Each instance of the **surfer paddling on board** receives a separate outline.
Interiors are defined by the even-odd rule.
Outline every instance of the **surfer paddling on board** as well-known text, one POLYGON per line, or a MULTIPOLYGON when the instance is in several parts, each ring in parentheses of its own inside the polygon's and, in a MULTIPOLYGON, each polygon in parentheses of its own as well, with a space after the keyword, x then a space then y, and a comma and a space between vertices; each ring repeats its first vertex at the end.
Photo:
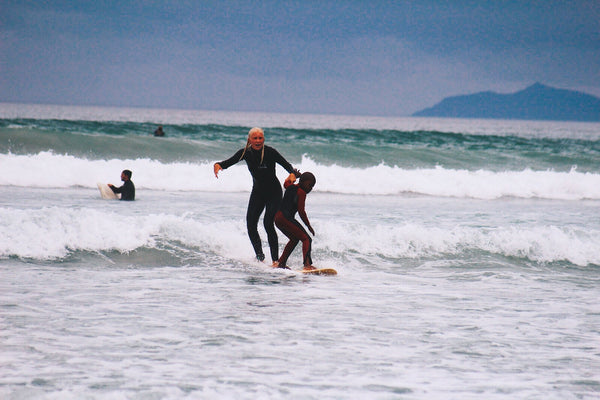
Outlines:
POLYGON ((317 269, 312 266, 311 249, 312 240, 306 231, 302 226, 294 217, 297 212, 304 223, 313 236, 316 235, 311 225, 305 210, 305 202, 307 194, 311 192, 316 182, 315 176, 309 172, 304 172, 300 177, 299 184, 295 184, 295 176, 287 179, 284 183, 285 191, 281 205, 275 216, 275 223, 278 229, 288 237, 289 241, 286 245, 282 254, 278 261, 272 266, 276 267, 289 269, 286 265, 288 258, 300 240, 302 242, 303 264, 303 271, 309 271, 317 269))
POLYGON ((282 189, 276 174, 276 164, 280 165, 289 173, 291 178, 293 172, 298 172, 277 150, 264 144, 265 139, 263 129, 254 127, 249 132, 247 142, 245 147, 237 151, 233 156, 228 159, 214 164, 214 174, 217 179, 219 171, 226 169, 244 159, 253 178, 253 185, 248 205, 246 217, 248 235, 258 260, 263 261, 265 257, 257 227, 261 212, 265 211, 263 222, 267 233, 271 256, 273 263, 277 262, 279 253, 277 233, 274 224, 274 217, 280 205, 282 196, 282 189))
POLYGON ((114 193, 121 193, 121 200, 129 201, 133 201, 135 198, 135 186, 131 180, 132 172, 129 170, 123 170, 121 174, 121 180, 124 182, 122 186, 118 187, 118 188, 113 185, 109 183, 108 185, 114 193))

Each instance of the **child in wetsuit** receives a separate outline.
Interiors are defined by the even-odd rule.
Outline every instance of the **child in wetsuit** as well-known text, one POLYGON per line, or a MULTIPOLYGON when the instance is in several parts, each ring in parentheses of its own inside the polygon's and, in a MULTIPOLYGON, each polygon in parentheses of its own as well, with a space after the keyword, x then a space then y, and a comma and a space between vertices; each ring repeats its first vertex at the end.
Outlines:
POLYGON ((276 265, 280 268, 287 268, 286 264, 288 258, 300 240, 302 242, 303 260, 304 270, 311 270, 316 269, 312 266, 311 251, 312 240, 301 224, 294 218, 297 211, 309 231, 314 235, 315 233, 310 223, 305 210, 305 204, 306 196, 312 189, 316 182, 315 176, 309 172, 305 172, 300 177, 299 184, 294 184, 295 179, 293 180, 288 179, 284 182, 285 192, 279 209, 275 216, 275 226, 290 239, 276 265))

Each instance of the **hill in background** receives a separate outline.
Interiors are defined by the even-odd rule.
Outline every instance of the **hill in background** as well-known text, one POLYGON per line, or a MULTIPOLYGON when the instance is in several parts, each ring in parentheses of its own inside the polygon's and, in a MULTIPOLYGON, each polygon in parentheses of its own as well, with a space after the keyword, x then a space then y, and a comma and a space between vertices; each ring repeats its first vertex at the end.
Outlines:
POLYGON ((468 95, 449 97, 432 107, 416 112, 413 116, 471 118, 515 119, 538 120, 593 121, 600 121, 600 98, 582 92, 553 88, 539 83, 535 83, 523 90, 512 94, 501 94, 489 91, 468 95))

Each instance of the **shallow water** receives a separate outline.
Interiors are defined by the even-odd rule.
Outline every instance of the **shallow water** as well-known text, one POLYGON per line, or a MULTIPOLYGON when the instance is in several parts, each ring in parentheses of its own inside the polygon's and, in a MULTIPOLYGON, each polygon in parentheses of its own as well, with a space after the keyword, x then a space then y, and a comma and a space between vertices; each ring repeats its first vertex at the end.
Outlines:
MULTIPOLYGON (((95 191, 81 188, 53 190, 10 188, 1 197, 0 207, 34 214, 22 227, 43 237, 40 229, 56 238, 75 225, 81 247, 58 259, 6 258, 0 261, 2 280, 0 293, 2 358, 0 392, 5 398, 119 398, 204 398, 225 397, 248 398, 595 398, 600 391, 600 315, 597 304, 600 271, 597 266, 577 266, 565 261, 539 262, 519 255, 519 248, 510 250, 507 237, 496 240, 482 228, 516 224, 551 226, 560 221, 581 227, 596 207, 569 207, 569 202, 512 200, 490 201, 408 197, 392 197, 310 194, 307 204, 316 230, 314 258, 324 266, 338 268, 338 276, 304 276, 297 271, 274 270, 251 260, 243 220, 246 194, 141 192, 135 204, 100 200, 95 191), (101 233, 87 249, 83 248, 85 226, 113 230, 121 240, 105 242, 101 233), (477 228, 491 250, 506 248, 507 254, 487 250, 483 238, 467 244, 477 228), (148 237, 126 238, 127 234, 147 230, 148 237), (387 213, 367 206, 375 202, 386 207, 387 213), (160 219, 156 227, 147 221, 160 219)), ((301 264, 297 249, 290 260, 301 264)))
MULTIPOLYGON (((600 123, 352 117, 18 105, 0 104, 0 329, 0 398, 15 399, 311 398, 430 399, 592 399, 600 397, 600 223, 600 123), (250 126, 264 126, 268 144, 278 149, 294 166, 317 175, 317 184, 307 200, 307 211, 314 229, 313 258, 317 267, 337 268, 338 276, 308 276, 300 274, 301 253, 298 247, 288 261, 293 271, 276 270, 254 261, 244 219, 251 181, 245 165, 233 166, 214 179, 212 165, 241 147, 250 126), (117 183, 121 169, 133 169, 136 202, 101 200, 95 182, 117 183), (158 123, 165 126, 166 138, 149 136, 158 123)), ((280 251, 286 242, 280 234, 280 251)))

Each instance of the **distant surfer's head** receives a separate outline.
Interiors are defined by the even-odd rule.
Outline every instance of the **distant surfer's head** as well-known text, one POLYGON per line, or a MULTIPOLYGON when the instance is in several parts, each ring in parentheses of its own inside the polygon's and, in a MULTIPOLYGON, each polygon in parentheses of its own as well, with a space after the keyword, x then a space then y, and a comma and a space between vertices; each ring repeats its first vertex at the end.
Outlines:
MULTIPOLYGON (((122 179, 124 175, 126 177, 128 178, 126 179, 131 179, 132 173, 130 170, 123 170, 122 173, 122 179)), ((124 180, 123 178, 122 180, 124 180)))
POLYGON ((305 172, 301 174, 299 182, 299 186, 307 193, 309 193, 312 189, 316 183, 316 177, 310 172, 305 172))
POLYGON ((249 145, 255 150, 261 150, 264 144, 264 132, 261 128, 255 127, 251 129, 250 130, 248 136, 248 145, 249 145))

